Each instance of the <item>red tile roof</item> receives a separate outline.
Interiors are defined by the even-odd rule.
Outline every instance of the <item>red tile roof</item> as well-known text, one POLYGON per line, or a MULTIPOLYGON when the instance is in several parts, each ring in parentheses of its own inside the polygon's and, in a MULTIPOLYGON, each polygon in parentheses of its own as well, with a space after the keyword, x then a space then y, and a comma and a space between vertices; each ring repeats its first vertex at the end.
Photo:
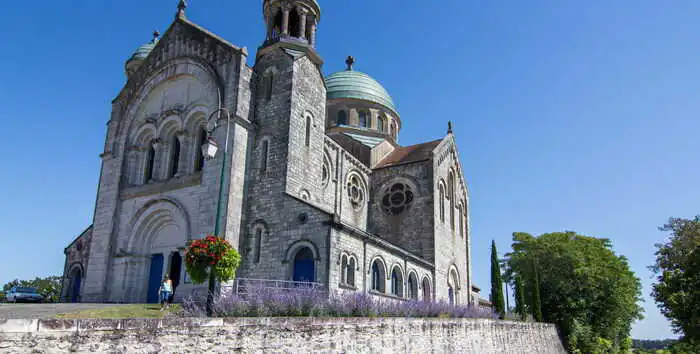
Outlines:
POLYGON ((443 139, 439 139, 434 141, 408 146, 397 148, 376 165, 375 168, 380 168, 403 164, 418 162, 428 160, 432 158, 432 151, 441 143, 443 139))

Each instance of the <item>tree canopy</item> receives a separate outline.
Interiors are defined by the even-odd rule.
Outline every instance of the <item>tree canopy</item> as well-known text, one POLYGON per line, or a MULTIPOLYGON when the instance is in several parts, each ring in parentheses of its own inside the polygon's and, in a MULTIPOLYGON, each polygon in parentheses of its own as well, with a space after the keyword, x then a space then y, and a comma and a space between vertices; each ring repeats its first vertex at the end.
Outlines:
POLYGON ((537 310, 534 301, 539 294, 542 319, 546 322, 555 323, 561 331, 571 352, 576 353, 621 352, 631 347, 630 331, 632 322, 642 318, 642 309, 638 304, 641 299, 641 283, 630 269, 627 259, 614 253, 608 239, 590 237, 571 232, 548 233, 535 237, 528 233, 513 233, 513 252, 507 254, 509 279, 519 278, 522 283, 524 302, 529 313, 534 315, 537 310))
POLYGON ((38 277, 33 280, 23 280, 15 279, 5 284, 2 289, 2 294, 0 299, 4 301, 5 293, 15 286, 35 288, 39 294, 43 295, 45 302, 59 302, 62 279, 60 276, 48 276, 50 277, 42 278, 38 277))
POLYGON ((501 276, 501 265, 499 261, 495 241, 492 239, 491 258, 491 300, 494 306, 494 310, 498 313, 500 318, 504 318, 506 312, 505 309, 505 304, 503 292, 503 282, 501 276))
POLYGON ((674 332, 682 334, 682 341, 695 347, 700 351, 700 215, 692 219, 670 218, 667 224, 660 227, 661 231, 670 232, 670 236, 665 243, 657 244, 656 259, 655 263, 651 268, 657 275, 657 283, 653 285, 652 295, 657 303, 661 311, 671 321, 674 332))

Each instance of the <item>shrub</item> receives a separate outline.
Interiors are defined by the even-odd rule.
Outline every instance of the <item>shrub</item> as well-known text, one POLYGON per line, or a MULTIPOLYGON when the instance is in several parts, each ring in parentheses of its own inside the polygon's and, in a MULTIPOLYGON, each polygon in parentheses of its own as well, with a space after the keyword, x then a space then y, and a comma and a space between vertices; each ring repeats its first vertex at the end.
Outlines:
MULTIPOLYGON (((234 294, 220 296, 216 298, 213 307, 213 315, 217 317, 289 317, 312 316, 353 317, 432 317, 455 318, 497 318, 491 309, 467 306, 452 306, 445 302, 435 302, 411 300, 405 301, 381 299, 362 293, 329 294, 326 290, 303 287, 291 289, 269 289, 261 288, 250 291, 248 297, 234 294)), ((203 305, 203 299, 192 297, 186 297, 183 302, 183 315, 195 317, 203 316, 206 312, 203 305)))

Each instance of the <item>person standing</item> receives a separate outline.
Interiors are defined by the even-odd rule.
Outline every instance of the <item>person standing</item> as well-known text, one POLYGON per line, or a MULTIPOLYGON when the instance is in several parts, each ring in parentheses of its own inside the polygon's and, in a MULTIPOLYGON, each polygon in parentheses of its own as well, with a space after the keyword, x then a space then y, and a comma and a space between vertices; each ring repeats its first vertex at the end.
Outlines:
POLYGON ((159 289, 159 297, 161 304, 161 312, 165 309, 170 307, 170 300, 173 292, 172 283, 168 276, 169 275, 165 275, 159 289))

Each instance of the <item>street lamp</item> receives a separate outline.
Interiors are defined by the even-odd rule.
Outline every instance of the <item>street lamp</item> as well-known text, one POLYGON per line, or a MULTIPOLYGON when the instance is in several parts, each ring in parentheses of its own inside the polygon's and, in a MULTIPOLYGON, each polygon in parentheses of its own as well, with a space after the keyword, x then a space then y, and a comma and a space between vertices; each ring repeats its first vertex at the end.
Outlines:
MULTIPOLYGON (((225 170, 229 141, 230 120, 231 120, 230 112, 225 107, 220 107, 212 112, 207 119, 207 130, 208 136, 206 141, 202 146, 202 154, 206 160, 210 160, 216 157, 219 147, 212 135, 218 124, 218 119, 214 115, 223 111, 226 115, 227 119, 225 143, 222 158, 219 192, 217 202, 217 206, 214 235, 221 238, 219 234, 220 228, 221 204, 223 197, 225 170)), ((215 285, 215 278, 212 266, 209 273, 208 292, 206 306, 207 315, 211 317, 215 285)))

